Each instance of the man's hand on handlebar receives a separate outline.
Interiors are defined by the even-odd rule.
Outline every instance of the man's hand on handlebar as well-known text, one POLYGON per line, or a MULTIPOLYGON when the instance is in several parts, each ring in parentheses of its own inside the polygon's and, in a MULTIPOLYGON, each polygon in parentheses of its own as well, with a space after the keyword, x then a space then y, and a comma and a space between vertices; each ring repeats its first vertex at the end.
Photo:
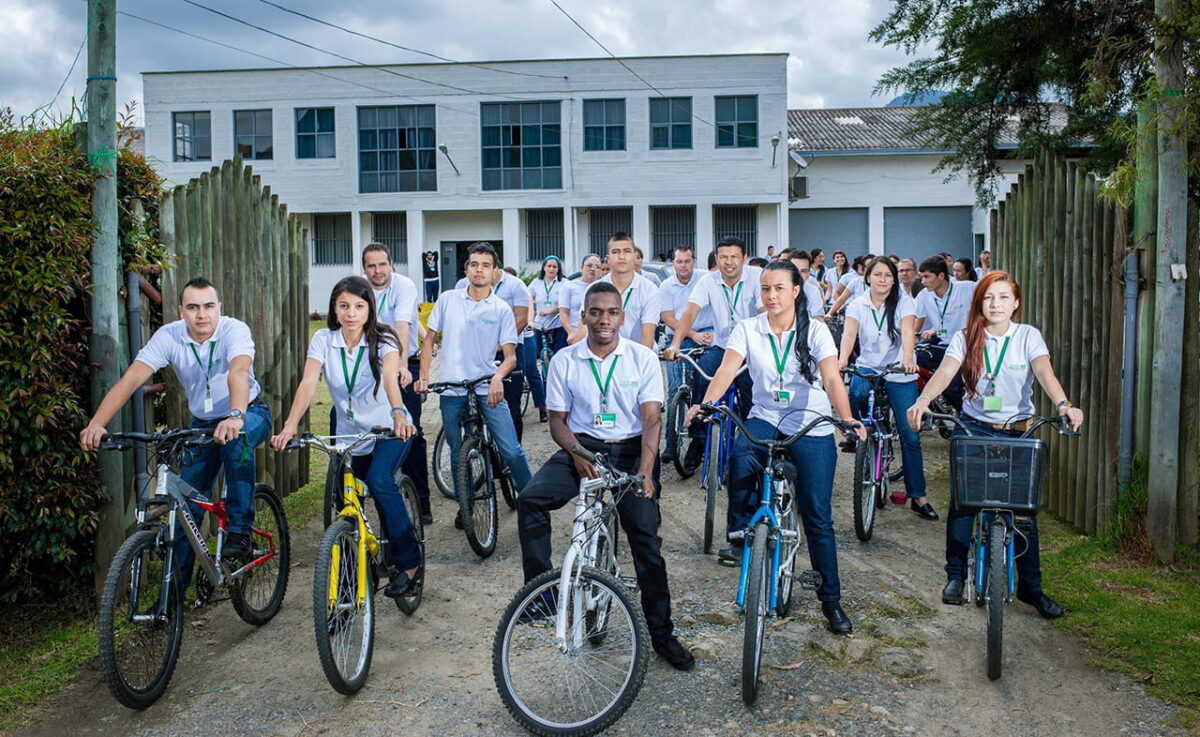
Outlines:
POLYGON ((1064 407, 1058 408, 1058 414, 1063 417, 1066 417, 1071 430, 1077 432, 1084 421, 1084 414, 1081 408, 1073 407, 1064 407))
POLYGON ((680 352, 679 348, 673 344, 663 350, 661 356, 663 360, 670 361, 672 362, 678 360, 680 352))
POLYGON ((272 448, 277 451, 284 451, 289 441, 297 435, 298 431, 298 427, 294 425, 285 424, 279 433, 270 438, 269 443, 272 448))
POLYGON ((688 410, 685 416, 684 423, 685 427, 690 425, 698 416, 702 415, 702 419, 707 419, 711 413, 703 409, 702 405, 698 404, 693 404, 688 410))
POLYGON ((416 393, 423 394, 427 394, 429 391, 429 384, 428 380, 421 378, 413 382, 413 389, 416 393))
POLYGON ((105 427, 94 422, 87 425, 80 433, 80 445, 83 450, 88 451, 94 451, 98 449, 107 431, 105 427))
POLYGON ((907 417, 910 427, 919 432, 925 415, 929 409, 929 401, 919 396, 918 398, 910 408, 907 413, 907 417))
POLYGON ((642 498, 649 499, 653 499, 655 495, 656 491, 651 473, 645 473, 643 470, 643 477, 640 488, 637 492, 637 495, 642 498))
POLYGON ((504 399, 504 388, 503 379, 498 376, 494 376, 489 383, 489 388, 487 396, 487 403, 489 407, 494 408, 504 399))

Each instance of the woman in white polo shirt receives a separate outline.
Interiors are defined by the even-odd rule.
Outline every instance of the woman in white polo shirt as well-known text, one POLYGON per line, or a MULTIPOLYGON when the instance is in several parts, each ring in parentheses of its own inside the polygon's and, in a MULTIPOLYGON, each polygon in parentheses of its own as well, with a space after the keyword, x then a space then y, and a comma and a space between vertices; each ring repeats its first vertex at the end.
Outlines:
POLYGON ((560 294, 566 282, 562 276, 562 262, 557 256, 551 255, 544 259, 537 279, 533 280, 529 286, 531 313, 530 323, 542 332, 537 333, 530 330, 523 336, 522 369, 529 386, 541 422, 547 422, 545 383, 538 369, 537 361, 542 349, 543 341, 550 346, 553 355, 566 346, 566 332, 561 326, 558 303, 560 294))
MULTIPOLYGON (((1003 271, 994 270, 980 280, 970 306, 966 329, 954 334, 940 368, 927 383, 920 397, 909 411, 909 424, 918 428, 931 402, 948 384, 961 367, 966 390, 962 418, 973 434, 992 437, 1021 435, 1021 431, 1007 424, 1036 414, 1032 399, 1032 385, 1035 377, 1055 407, 1058 414, 1067 417, 1073 430, 1084 422, 1083 411, 1072 406, 1054 372, 1043 337, 1037 327, 1013 322, 1022 306, 1019 284, 1003 271)), ((942 595, 944 604, 964 604, 964 585, 972 516, 951 506, 948 517, 945 568, 948 580, 942 595)), ((1017 596, 1023 602, 1033 605, 1044 618, 1058 618, 1064 610, 1042 591, 1037 523, 1033 516, 1031 529, 1026 535, 1027 546, 1016 560, 1018 577, 1017 596)))
MULTIPOLYGON (((760 279, 760 301, 766 312, 739 322, 733 329, 721 364, 702 401, 713 403, 729 388, 744 361, 753 384, 753 401, 746 427, 757 438, 779 438, 795 432, 818 415, 831 415, 831 407, 842 420, 854 422, 845 388, 839 375, 836 347, 826 324, 809 318, 801 274, 791 261, 774 261, 763 269, 760 279)), ((840 584, 831 503, 837 453, 831 425, 819 426, 790 447, 791 458, 802 471, 797 478, 795 491, 813 568, 823 576, 817 593, 832 633, 849 635, 853 626, 840 606, 840 584)), ((728 532, 745 528, 758 506, 760 475, 766 452, 739 435, 734 447, 729 474, 728 532)), ((722 563, 738 566, 742 552, 740 542, 721 551, 722 563)), ((699 406, 691 407, 688 421, 698 412, 699 406)), ((867 436, 861 425, 856 429, 860 438, 867 436)))
POLYGON ((395 599, 408 593, 423 563, 418 542, 394 477, 407 452, 415 430, 404 407, 398 380, 400 366, 396 334, 386 325, 378 322, 373 292, 365 279, 353 275, 338 282, 331 293, 326 328, 317 331, 310 343, 302 379, 282 431, 270 440, 272 447, 281 451, 297 433, 300 420, 308 410, 320 376, 324 377, 335 409, 338 434, 362 433, 378 426, 391 427, 397 439, 369 442, 354 449, 351 463, 354 474, 365 481, 379 513, 384 536, 389 540, 388 561, 397 571, 383 593, 395 599))
POLYGON ((583 298, 588 287, 600 277, 602 264, 601 257, 595 254, 587 254, 581 263, 580 277, 576 280, 566 282, 559 293, 558 298, 559 314, 562 327, 566 330, 567 342, 571 343, 580 327, 583 298))
MULTIPOLYGON (((840 351, 839 365, 843 368, 848 366, 857 339, 860 350, 856 363, 858 368, 878 372, 898 361, 907 373, 903 375, 889 375, 882 383, 890 401, 901 443, 904 481, 911 509, 924 519, 937 520, 939 516, 926 497, 926 485, 919 434, 908 423, 906 413, 917 398, 915 350, 915 302, 899 288, 897 267, 889 258, 878 257, 867 266, 866 279, 870 289, 848 304, 840 351)), ((850 401, 855 412, 860 418, 867 410, 870 384, 859 376, 851 376, 850 401)))

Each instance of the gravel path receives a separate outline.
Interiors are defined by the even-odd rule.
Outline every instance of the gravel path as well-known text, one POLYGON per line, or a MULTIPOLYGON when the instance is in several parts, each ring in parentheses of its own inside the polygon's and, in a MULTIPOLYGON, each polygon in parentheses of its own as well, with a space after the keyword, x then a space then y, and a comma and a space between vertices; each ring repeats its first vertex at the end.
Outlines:
MULTIPOLYGON (((1171 709, 1128 680, 1089 666, 1089 651, 1018 603, 1006 609, 1004 677, 989 683, 984 672, 984 616, 974 607, 945 607, 940 604, 944 523, 928 523, 899 506, 882 511, 872 543, 857 542, 852 527, 849 456, 840 456, 835 501, 845 608, 856 626, 853 638, 835 638, 826 632, 814 595, 797 590, 792 619, 770 623, 758 704, 747 710, 739 697, 741 624, 731 605, 737 575, 700 552, 703 504, 694 480, 682 481, 664 470, 663 532, 680 638, 695 648, 700 663, 691 673, 676 672, 655 656, 637 701, 609 733, 648 735, 1078 735, 1174 735, 1171 709)), ((36 714, 33 726, 11 734, 44 737, 85 735, 154 736, 216 734, 291 737, 319 735, 524 735, 503 708, 492 681, 492 639, 501 612, 521 582, 515 514, 504 508, 497 553, 479 562, 452 523, 454 506, 434 492, 435 523, 429 530, 429 567, 425 602, 415 616, 407 618, 382 599, 370 682, 355 698, 342 697, 329 688, 320 670, 311 634, 311 575, 318 526, 293 531, 293 564, 289 591, 279 616, 261 629, 244 625, 226 603, 188 614, 182 659, 164 699, 143 713, 126 710, 110 697, 94 662, 36 714)), ((931 438, 926 451, 935 507, 946 509, 945 443, 931 438)), ((526 448, 535 471, 553 450, 547 430, 530 409, 526 448)), ((555 515, 556 555, 570 524, 570 506, 555 515)), ((437 411, 431 411, 426 427, 437 433, 437 411)))

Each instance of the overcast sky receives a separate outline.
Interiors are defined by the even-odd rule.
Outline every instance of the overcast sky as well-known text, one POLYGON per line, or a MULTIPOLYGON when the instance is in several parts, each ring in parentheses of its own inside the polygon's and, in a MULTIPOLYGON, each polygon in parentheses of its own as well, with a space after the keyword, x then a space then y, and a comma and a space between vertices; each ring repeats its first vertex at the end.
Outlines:
MULTIPOLYGON (((884 70, 906 61, 901 51, 872 44, 866 36, 892 6, 891 0, 674 0, 670 2, 634 0, 559 0, 560 4, 616 55, 789 52, 789 108, 883 106, 892 96, 872 97, 872 88, 884 70)), ((274 0, 277 4, 390 41, 457 60, 493 60, 604 56, 604 52, 547 0, 344 0, 330 3, 313 0, 274 0)), ((72 97, 82 101, 85 87, 86 48, 67 75, 86 32, 86 0, 0 0, 0 105, 22 115, 49 103, 66 80, 53 108, 60 113, 69 109, 72 97)), ((275 67, 259 58, 119 15, 117 40, 118 108, 142 96, 140 71, 275 67)), ((296 65, 342 65, 345 61, 271 36, 177 0, 117 0, 117 9, 296 65)), ((368 63, 411 63, 431 59, 361 39, 282 11, 257 0, 197 0, 209 6, 293 38, 368 63)))

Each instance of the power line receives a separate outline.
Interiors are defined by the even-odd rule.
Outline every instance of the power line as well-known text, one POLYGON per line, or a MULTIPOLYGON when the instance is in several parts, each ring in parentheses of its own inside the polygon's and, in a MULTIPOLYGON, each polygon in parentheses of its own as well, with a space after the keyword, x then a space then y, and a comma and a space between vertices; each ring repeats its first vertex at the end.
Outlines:
POLYGON ((30 118, 35 118, 41 111, 50 109, 55 103, 73 74, 83 50, 87 43, 88 38, 94 27, 94 7, 96 3, 88 2, 88 20, 82 40, 68 71, 62 82, 57 89, 51 101, 33 110, 30 114, 30 118))
POLYGON ((342 31, 346 33, 404 51, 422 55, 442 61, 467 65, 495 72, 514 75, 549 79, 564 80, 569 79, 564 75, 548 75, 497 68, 478 63, 468 62, 463 62, 426 51, 401 45, 320 19, 269 0, 258 0, 262 3, 313 22, 342 31))

